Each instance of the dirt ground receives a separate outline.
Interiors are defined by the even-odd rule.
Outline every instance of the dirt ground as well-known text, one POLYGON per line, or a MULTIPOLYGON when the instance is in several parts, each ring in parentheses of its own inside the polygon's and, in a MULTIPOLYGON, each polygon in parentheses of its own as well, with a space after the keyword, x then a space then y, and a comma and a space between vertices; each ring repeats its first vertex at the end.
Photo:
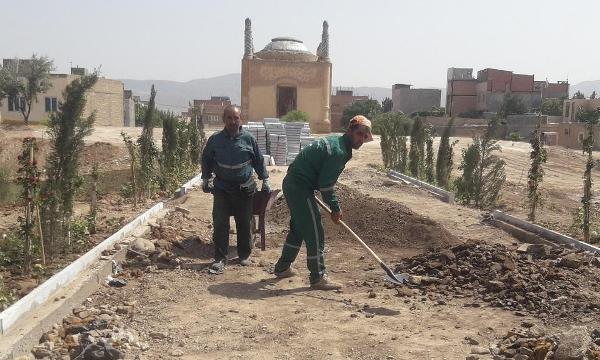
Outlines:
MULTIPOLYGON (((151 261, 140 256, 125 263, 123 276, 130 282, 123 288, 102 287, 83 306, 91 313, 102 313, 130 338, 118 345, 128 358, 159 359, 178 357, 184 359, 300 359, 345 358, 366 359, 466 359, 476 343, 485 348, 501 341, 510 331, 534 325, 550 330, 564 329, 573 324, 595 327, 599 320, 596 316, 550 319, 490 306, 472 297, 459 295, 449 297, 423 287, 414 287, 398 290, 386 283, 379 267, 350 236, 339 230, 325 216, 323 220, 326 230, 326 260, 330 277, 344 285, 343 290, 334 293, 309 290, 305 251, 301 250, 296 266, 300 276, 277 281, 271 273, 287 231, 286 206, 281 200, 274 206, 267 222, 267 248, 265 252, 254 249, 252 266, 242 267, 235 262, 235 234, 231 234, 231 261, 223 275, 210 275, 206 270, 212 259, 211 226, 212 197, 196 190, 170 205, 174 209, 147 237, 158 247, 151 261)), ((346 221, 393 267, 410 257, 429 254, 434 250, 443 250, 468 241, 480 241, 516 252, 520 244, 515 238, 483 222, 483 212, 471 208, 443 203, 426 192, 412 186, 392 182, 373 168, 381 163, 379 144, 374 141, 356 153, 340 178, 340 198, 346 221), (367 209, 369 216, 361 218, 357 216, 360 209, 367 209)), ((547 191, 563 194, 564 198, 549 201, 539 217, 566 228, 571 220, 568 210, 576 207, 581 180, 579 173, 584 158, 574 152, 552 147, 547 171, 547 191), (551 210, 551 204, 561 208, 561 212, 551 210)), ((508 162, 507 175, 509 183, 524 189, 525 180, 519 180, 528 160, 527 144, 505 142, 503 156, 508 162)), ((280 188, 285 168, 270 168, 273 187, 280 188)), ((510 212, 522 216, 525 210, 514 204, 510 212)), ((516 204, 525 199, 515 190, 512 195, 516 204)), ((504 201, 510 202, 511 191, 504 191, 504 201)), ((456 168, 460 161, 460 150, 456 150, 456 168)), ((476 355, 481 359, 490 359, 491 355, 476 355)))

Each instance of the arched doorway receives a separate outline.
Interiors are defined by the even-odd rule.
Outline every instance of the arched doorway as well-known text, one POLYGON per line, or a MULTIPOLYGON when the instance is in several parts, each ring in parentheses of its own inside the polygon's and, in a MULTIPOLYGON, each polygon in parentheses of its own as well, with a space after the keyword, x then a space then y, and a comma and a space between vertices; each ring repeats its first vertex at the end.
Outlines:
POLYGON ((277 117, 280 118, 282 117, 292 110, 296 110, 297 106, 297 91, 296 87, 290 86, 277 86, 277 117))

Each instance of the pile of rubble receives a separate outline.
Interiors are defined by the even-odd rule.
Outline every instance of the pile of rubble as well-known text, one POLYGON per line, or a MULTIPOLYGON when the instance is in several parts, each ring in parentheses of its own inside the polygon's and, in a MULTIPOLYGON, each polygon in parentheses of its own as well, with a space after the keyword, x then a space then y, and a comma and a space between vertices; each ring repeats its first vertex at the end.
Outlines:
MULTIPOLYGON (((140 341, 135 331, 126 329, 122 321, 125 317, 132 316, 135 308, 135 302, 127 302, 117 306, 103 305, 96 307, 84 305, 73 309, 73 314, 63 319, 62 323, 54 324, 51 330, 43 334, 40 340, 40 344, 32 349, 33 355, 39 359, 49 358, 54 359, 92 359, 97 360, 122 359, 126 351, 134 347, 145 352, 149 347, 148 342, 140 341)), ((91 304, 92 299, 88 299, 86 304, 91 304)))
POLYGON ((557 334, 549 335, 545 334, 545 330, 528 322, 524 322, 521 328, 510 330, 499 343, 493 344, 488 348, 479 346, 473 347, 471 351, 472 355, 466 357, 470 360, 478 360, 480 355, 492 355, 493 359, 500 360, 508 359, 523 360, 533 359, 538 360, 564 360, 579 359, 600 360, 600 329, 591 330, 584 326, 574 326, 567 330, 557 334))
MULTIPOLYGON (((515 252, 501 245, 471 242, 455 246, 445 251, 416 256, 405 260, 397 266, 396 271, 411 274, 410 281, 412 286, 422 288, 429 293, 435 293, 442 297, 474 298, 485 302, 493 306, 515 311, 519 314, 529 313, 543 318, 570 317, 579 315, 590 316, 600 311, 600 284, 597 280, 600 276, 600 257, 587 253, 535 244, 524 244, 515 252)), ((472 306, 480 306, 476 302, 472 306)))

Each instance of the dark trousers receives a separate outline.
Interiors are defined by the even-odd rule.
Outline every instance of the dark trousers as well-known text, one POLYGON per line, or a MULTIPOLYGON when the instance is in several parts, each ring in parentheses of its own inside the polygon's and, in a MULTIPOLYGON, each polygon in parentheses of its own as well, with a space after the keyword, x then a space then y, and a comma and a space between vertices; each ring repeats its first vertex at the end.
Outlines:
POLYGON ((226 192, 215 188, 214 193, 213 212, 213 240, 215 247, 215 261, 223 260, 227 261, 229 242, 230 216, 234 216, 236 225, 237 239, 237 251, 240 259, 244 259, 250 256, 251 252, 251 221, 253 206, 253 194, 248 194, 239 190, 232 192, 226 192))

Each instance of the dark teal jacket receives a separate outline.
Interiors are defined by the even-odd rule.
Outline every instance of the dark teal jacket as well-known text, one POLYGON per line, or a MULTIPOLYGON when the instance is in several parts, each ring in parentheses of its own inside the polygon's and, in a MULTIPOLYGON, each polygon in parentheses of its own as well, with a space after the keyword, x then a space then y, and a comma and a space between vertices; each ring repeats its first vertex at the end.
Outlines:
POLYGON ((265 167, 264 160, 255 139, 248 131, 241 130, 236 137, 231 137, 225 129, 210 136, 202 154, 202 179, 211 179, 213 172, 216 177, 214 184, 215 188, 229 192, 239 189, 241 185, 248 185, 252 180, 253 169, 255 170, 260 180, 268 179, 269 174, 265 167))
POLYGON ((351 139, 346 135, 341 136, 330 136, 319 139, 303 149, 289 167, 286 177, 297 185, 311 191, 318 190, 320 191, 324 200, 333 211, 339 211, 340 207, 335 190, 335 186, 339 176, 352 156, 352 152, 351 139))

